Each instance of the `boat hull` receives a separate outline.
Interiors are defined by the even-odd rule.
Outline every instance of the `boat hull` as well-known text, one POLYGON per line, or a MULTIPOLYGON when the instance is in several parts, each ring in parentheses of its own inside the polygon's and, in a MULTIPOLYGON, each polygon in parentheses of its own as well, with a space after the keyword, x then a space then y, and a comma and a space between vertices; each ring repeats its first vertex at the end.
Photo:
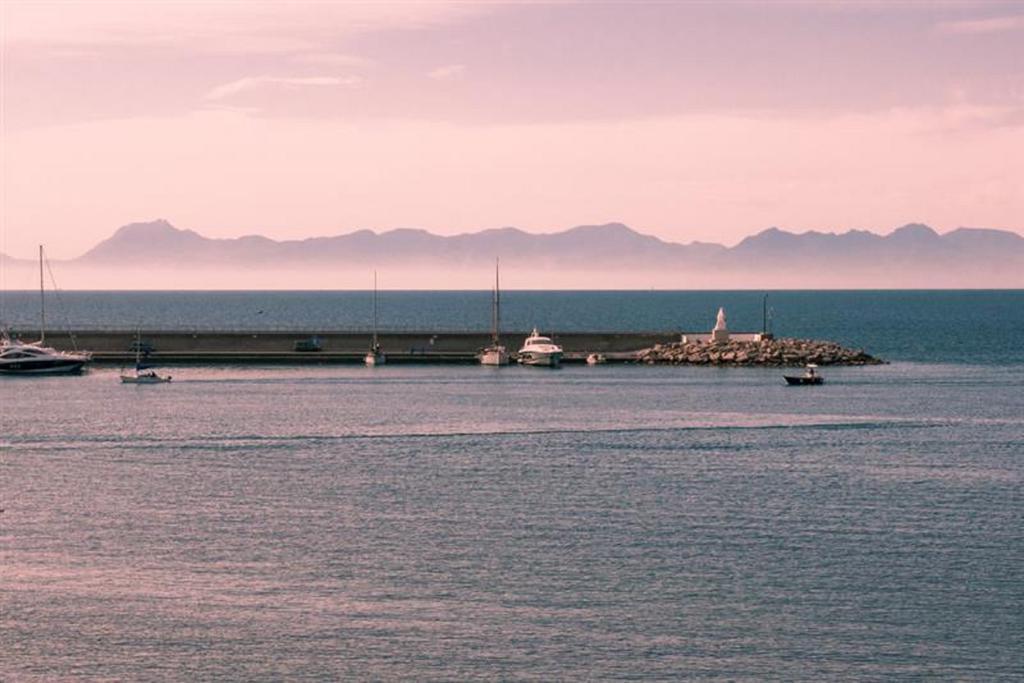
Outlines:
POLYGON ((0 374, 16 375, 69 374, 79 374, 87 361, 83 359, 42 359, 36 360, 30 359, 28 360, 11 362, 0 364, 0 374))
POLYGON ((561 364, 562 352, 548 352, 526 351, 520 351, 518 360, 520 364, 529 366, 542 367, 557 367, 561 364))
POLYGON ((510 362, 510 356, 506 348, 501 346, 489 347, 484 349, 478 354, 478 358, 481 364, 487 366, 507 366, 510 362))
POLYGON ((384 354, 380 354, 368 353, 364 358, 364 363, 368 366, 375 366, 382 365, 386 363, 386 358, 384 354))
POLYGON ((147 384, 157 384, 168 383, 173 379, 169 376, 165 377, 157 376, 153 377, 149 376, 140 377, 126 376, 121 376, 121 382, 127 384, 136 384, 140 385, 147 384))
POLYGON ((818 385, 823 384, 824 380, 821 376, 808 377, 806 376, 790 376, 786 375, 784 378, 788 385, 794 386, 807 385, 818 385))

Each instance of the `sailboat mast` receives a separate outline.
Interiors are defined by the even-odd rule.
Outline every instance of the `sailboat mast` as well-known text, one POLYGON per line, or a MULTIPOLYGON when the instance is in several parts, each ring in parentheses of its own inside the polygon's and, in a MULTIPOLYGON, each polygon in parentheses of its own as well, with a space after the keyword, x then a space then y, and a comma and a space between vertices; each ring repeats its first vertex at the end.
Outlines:
POLYGON ((40 310, 41 314, 40 323, 40 343, 45 342, 45 306, 44 283, 43 260, 44 256, 43 245, 39 245, 39 275, 40 297, 40 310))
POLYGON ((492 313, 492 335, 494 343, 497 344, 499 340, 500 331, 500 294, 499 271, 499 261, 496 257, 495 282, 492 313))
POLYGON ((374 284, 373 307, 373 344, 375 348, 378 344, 378 335, 377 331, 378 321, 377 294, 377 272, 374 270, 374 284))

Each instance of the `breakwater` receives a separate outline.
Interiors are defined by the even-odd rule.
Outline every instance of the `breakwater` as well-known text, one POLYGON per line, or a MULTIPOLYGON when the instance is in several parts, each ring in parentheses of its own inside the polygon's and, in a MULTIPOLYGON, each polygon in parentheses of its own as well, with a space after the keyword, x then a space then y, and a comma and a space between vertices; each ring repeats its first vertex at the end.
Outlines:
MULTIPOLYGON (((158 363, 330 363, 361 362, 372 340, 371 331, 158 331, 138 330, 83 330, 47 333, 46 343, 60 349, 76 348, 92 351, 96 362, 124 363, 134 359, 136 339, 148 359, 158 363)), ((491 342, 488 332, 436 332, 403 331, 379 333, 379 341, 390 363, 475 363, 477 351, 491 342)), ((679 339, 679 332, 557 332, 552 334, 555 342, 563 346, 565 363, 583 362, 589 353, 603 353, 609 362, 633 362, 642 350, 658 344, 667 344, 679 339)), ((516 352, 530 332, 526 331, 509 331, 502 334, 502 341, 511 352, 516 352)), ((38 338, 27 331, 23 337, 30 339, 38 338)))
POLYGON ((886 363, 860 349, 850 349, 830 341, 779 338, 756 341, 731 341, 723 343, 712 343, 702 342, 658 344, 637 354, 637 362, 648 364, 747 366, 800 366, 812 363, 819 365, 875 365, 886 363))
MULTIPOLYGON (((47 334, 46 342, 59 349, 83 349, 92 352, 96 363, 124 363, 134 360, 136 343, 148 359, 157 363, 333 363, 362 362, 373 335, 368 331, 184 331, 82 330, 47 334)), ((636 362, 650 364, 737 366, 856 365, 871 365, 885 362, 859 349, 846 348, 834 342, 780 338, 749 342, 733 340, 725 343, 681 342, 679 331, 658 332, 583 332, 551 333, 554 340, 564 348, 564 363, 584 362, 589 353, 602 353, 609 363, 636 362)), ((430 332, 407 331, 382 333, 377 336, 390 363, 473 363, 479 350, 491 342, 487 332, 430 332)), ((502 340, 513 355, 528 334, 527 330, 503 333, 502 340)))

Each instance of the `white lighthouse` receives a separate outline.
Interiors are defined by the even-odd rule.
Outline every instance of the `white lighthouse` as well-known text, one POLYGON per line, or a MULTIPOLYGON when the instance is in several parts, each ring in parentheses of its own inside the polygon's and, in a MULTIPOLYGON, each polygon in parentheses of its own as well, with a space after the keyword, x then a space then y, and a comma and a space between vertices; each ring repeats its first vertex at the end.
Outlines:
POLYGON ((714 343, 727 343, 731 337, 727 327, 724 309, 720 307, 717 315, 715 327, 713 329, 711 335, 711 341, 714 343))

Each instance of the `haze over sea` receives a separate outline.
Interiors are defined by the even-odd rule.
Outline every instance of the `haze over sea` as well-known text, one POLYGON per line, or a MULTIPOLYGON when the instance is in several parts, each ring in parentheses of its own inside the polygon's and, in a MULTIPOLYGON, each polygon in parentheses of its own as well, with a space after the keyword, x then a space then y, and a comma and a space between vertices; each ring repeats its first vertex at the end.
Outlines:
MULTIPOLYGON (((823 387, 786 388, 779 369, 613 366, 543 369, 424 366, 188 366, 168 368, 175 381, 165 386, 122 386, 115 368, 96 367, 81 377, 0 380, 0 679, 102 678, 115 680, 564 679, 665 678, 824 680, 924 678, 989 681, 1024 678, 1024 291, 1010 291, 769 292, 775 334, 837 340, 893 361, 884 367, 826 368, 823 387)), ((367 292, 65 292, 49 306, 53 323, 80 328, 368 329, 371 297, 367 292)), ((511 292, 502 294, 507 330, 708 330, 722 305, 734 330, 761 329, 761 292, 511 292)), ((488 292, 382 292, 382 324, 391 329, 481 330, 488 325, 488 292)), ((8 292, 2 317, 28 337, 38 322, 38 294, 8 292)))

